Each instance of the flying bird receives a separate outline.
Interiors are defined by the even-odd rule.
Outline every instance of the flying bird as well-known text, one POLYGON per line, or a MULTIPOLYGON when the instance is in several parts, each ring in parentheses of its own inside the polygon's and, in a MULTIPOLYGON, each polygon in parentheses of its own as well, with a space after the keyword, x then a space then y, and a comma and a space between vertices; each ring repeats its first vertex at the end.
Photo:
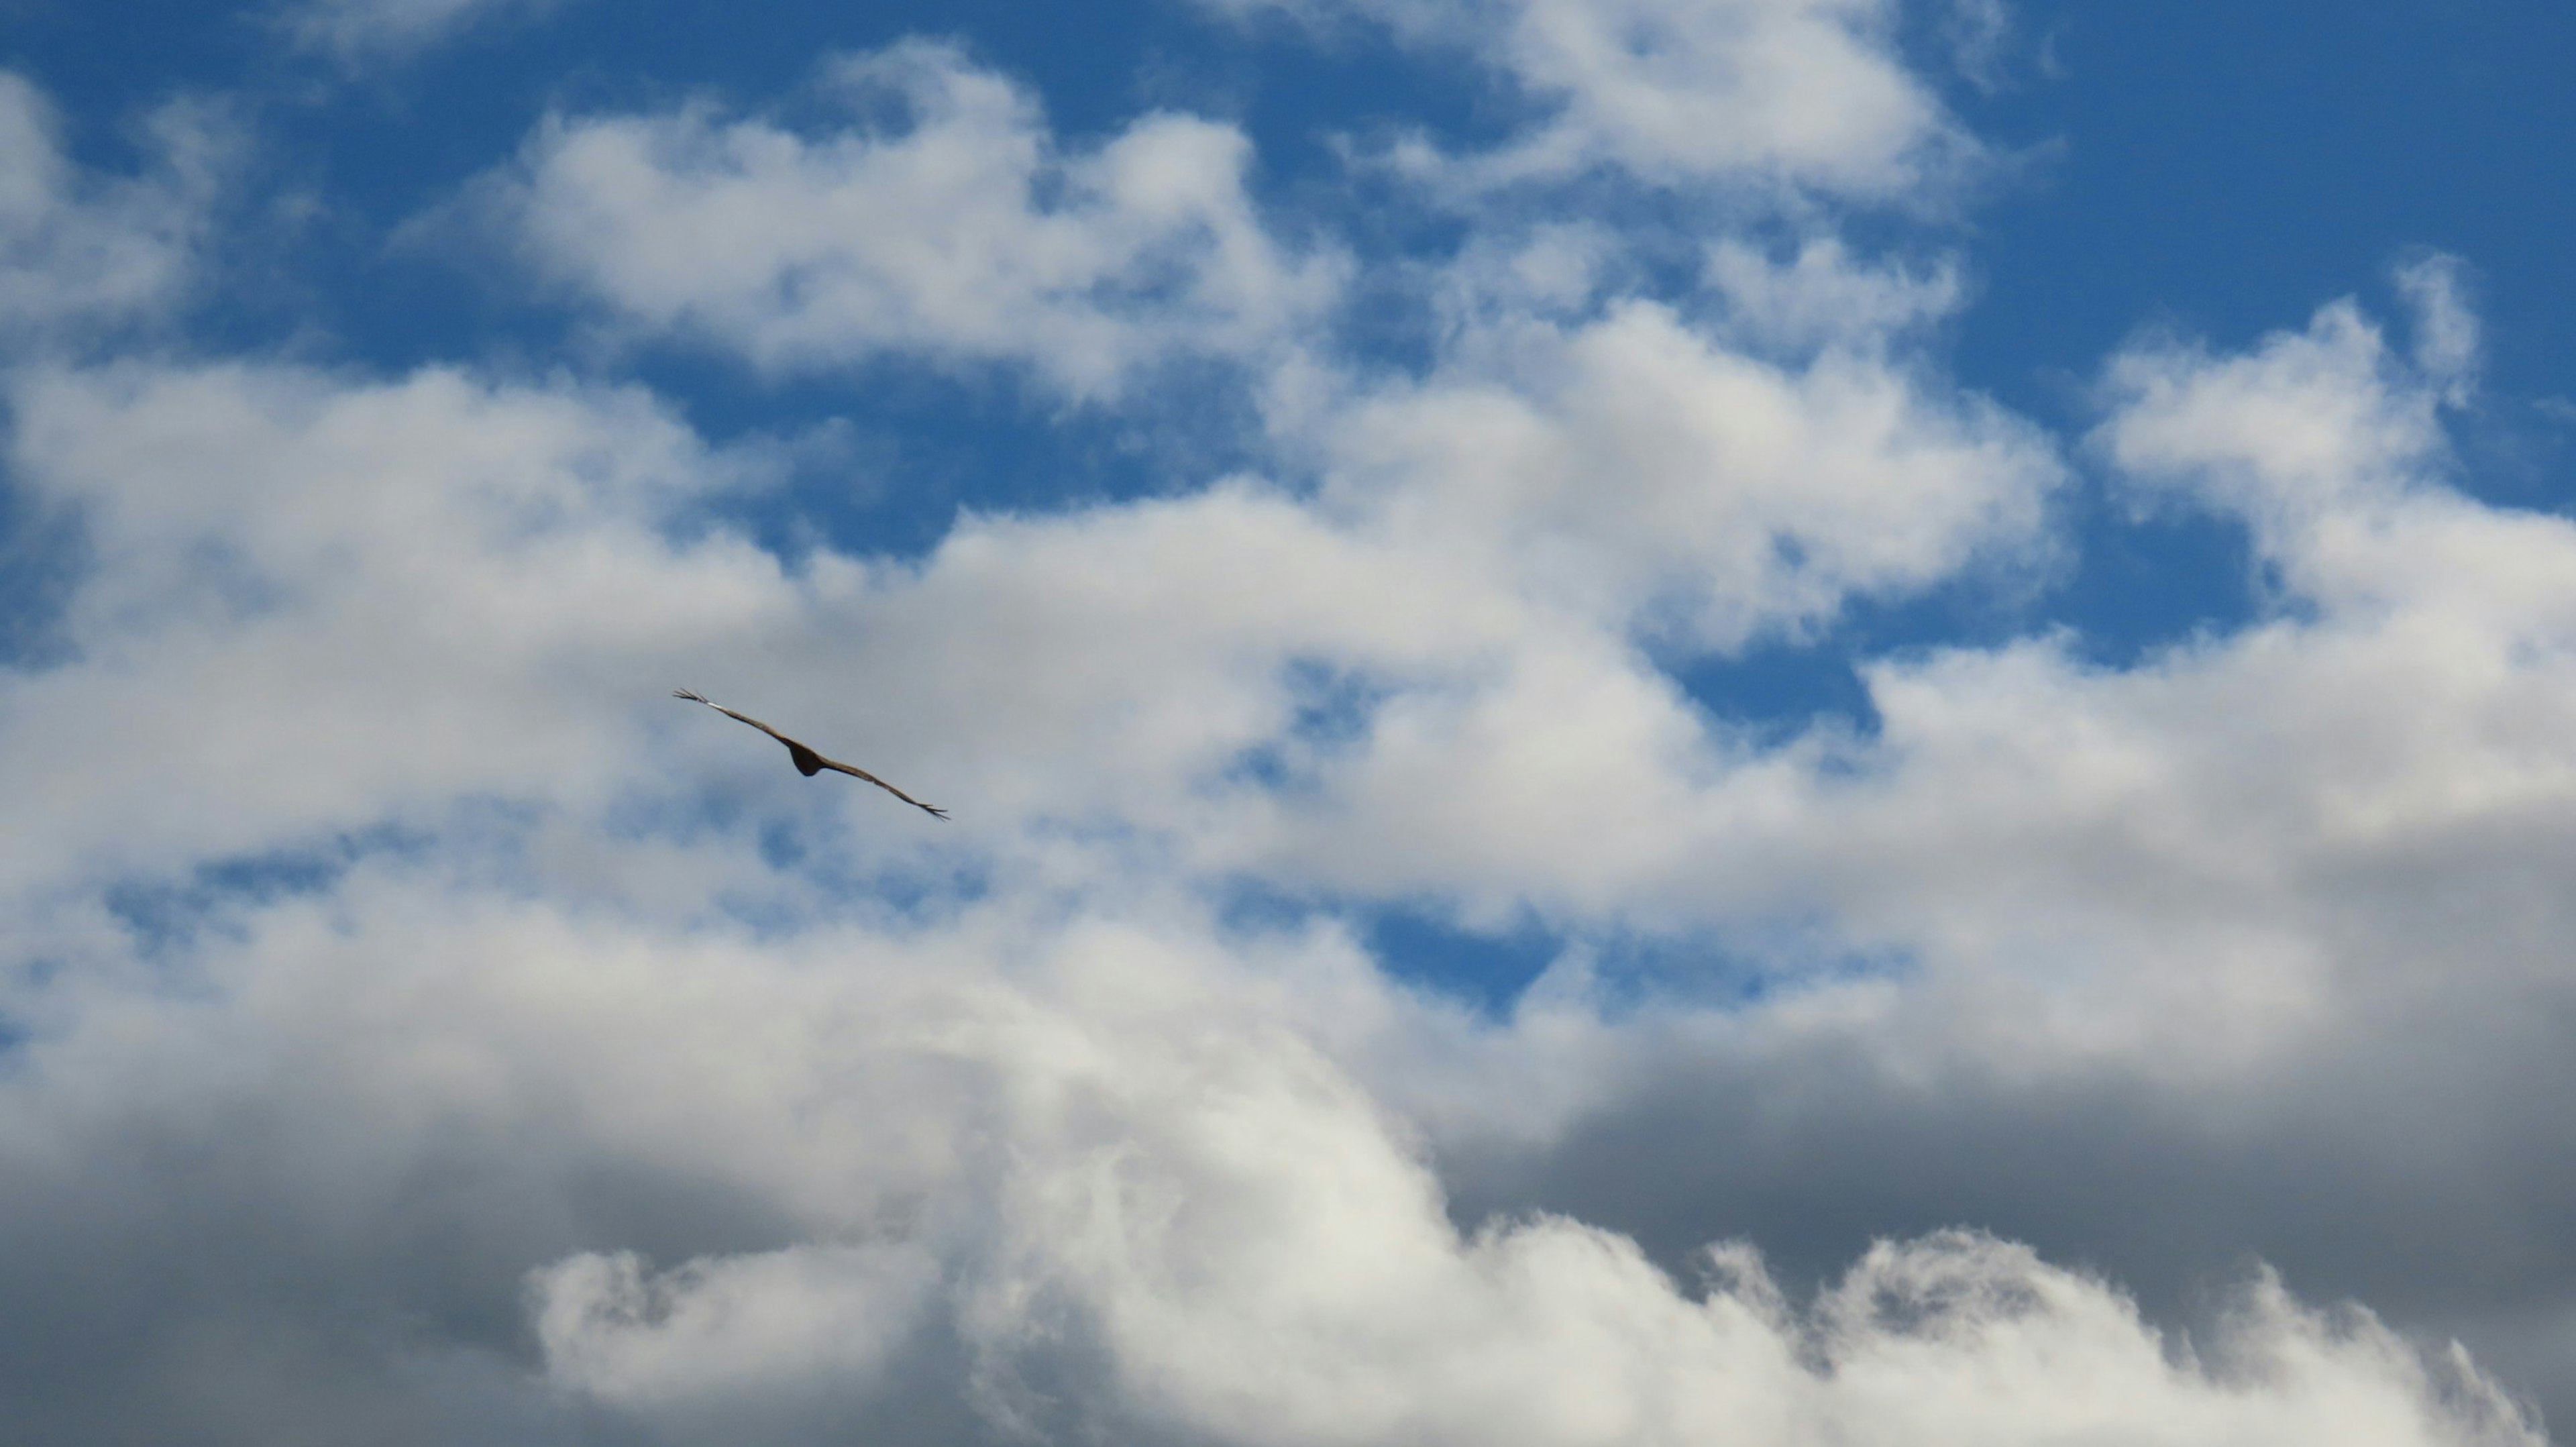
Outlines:
POLYGON ((825 769, 837 771, 876 785, 909 804, 943 820, 948 818, 948 810, 922 803, 891 784, 856 766, 828 758, 760 721, 715 702, 696 692, 684 688, 674 690, 673 697, 701 703, 767 734, 786 746, 796 767, 803 775, 810 777, 825 769))

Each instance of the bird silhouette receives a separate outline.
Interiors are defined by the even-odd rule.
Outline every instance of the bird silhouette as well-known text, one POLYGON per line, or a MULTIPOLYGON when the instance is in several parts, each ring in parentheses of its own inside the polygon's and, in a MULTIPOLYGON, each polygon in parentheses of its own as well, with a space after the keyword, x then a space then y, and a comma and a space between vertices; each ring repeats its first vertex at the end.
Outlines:
POLYGON ((694 691, 683 688, 674 690, 673 697, 700 703, 763 732, 786 746, 796 767, 804 776, 811 777, 825 769, 841 772, 875 785, 938 819, 946 820, 949 812, 913 798, 895 786, 856 766, 826 757, 802 743, 787 736, 763 722, 717 703, 694 691))

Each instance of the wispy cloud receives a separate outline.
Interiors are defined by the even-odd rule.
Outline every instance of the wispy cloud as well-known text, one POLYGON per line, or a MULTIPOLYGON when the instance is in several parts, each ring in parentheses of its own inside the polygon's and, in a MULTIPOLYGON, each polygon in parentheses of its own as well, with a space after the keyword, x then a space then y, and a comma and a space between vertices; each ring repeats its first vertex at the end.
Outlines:
POLYGON ((25 77, 0 71, 0 317, 14 334, 5 345, 14 350, 38 341, 64 342, 77 332, 130 324, 175 303, 191 280, 192 247, 201 235, 239 137, 217 107, 185 100, 169 103, 140 126, 153 165, 141 176, 102 176, 76 167, 65 153, 56 109, 25 77))
POLYGON ((350 65, 404 58, 459 35, 473 26, 510 16, 531 16, 562 4, 565 0, 288 0, 273 12, 275 21, 296 46, 329 54, 350 65))
POLYGON ((1218 11, 1246 14, 1277 10, 1322 22, 1351 16, 1382 24, 1406 44, 1467 53, 1534 108, 1533 122, 1497 149, 1438 160, 1448 183, 1472 188, 1559 179, 1608 166, 1666 186, 1776 184, 1865 197, 1906 193, 1971 158, 1977 148, 1893 50, 1894 7, 1883 0, 1513 0, 1490 6, 1463 0, 1201 0, 1218 11))

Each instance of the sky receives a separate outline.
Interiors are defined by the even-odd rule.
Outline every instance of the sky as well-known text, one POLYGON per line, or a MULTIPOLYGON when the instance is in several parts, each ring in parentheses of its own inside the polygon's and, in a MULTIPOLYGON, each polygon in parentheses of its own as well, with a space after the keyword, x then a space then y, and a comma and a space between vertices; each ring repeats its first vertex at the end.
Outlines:
POLYGON ((0 1414, 11 1442, 515 1444, 1836 1444, 2537 1444, 2576 1406, 2576 470, 2576 12, 2530 0, 2106 7, 2024 0, 1141 0, 696 6, 575 0, 0 1, 0 1414), (952 811, 942 823, 681 700, 693 687, 952 811))

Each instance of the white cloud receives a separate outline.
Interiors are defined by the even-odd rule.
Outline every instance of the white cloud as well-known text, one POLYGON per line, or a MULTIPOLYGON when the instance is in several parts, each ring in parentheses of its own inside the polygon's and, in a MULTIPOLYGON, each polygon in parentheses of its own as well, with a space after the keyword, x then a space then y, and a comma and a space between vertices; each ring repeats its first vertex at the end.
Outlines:
POLYGON ((2248 356, 2219 359, 2180 341, 2134 347, 2114 362, 2107 381, 2115 412, 2096 438, 2117 465, 2153 484, 2180 489, 2225 512, 2243 516, 2288 563, 2323 561, 2295 541, 2360 517, 2383 515, 2437 480, 2447 444, 2437 413, 2443 388, 2420 384, 2355 305, 2347 301, 2322 309, 2304 333, 2274 335, 2248 356))
MULTIPOLYGON (((1544 1158, 1593 1114, 1713 1058, 1770 1097, 1840 1050, 1922 1090, 1981 1085, 2017 1102, 2104 1082, 2234 1118, 2272 1082, 2335 1080, 2399 1030, 2452 1052, 2546 982, 2556 895, 2501 881, 2516 934, 2442 940, 2417 902, 2513 848, 2563 849, 2568 527, 2476 506, 2424 476, 2433 379, 2408 371, 2342 308, 2241 358, 2167 349, 2126 359, 2107 452, 2217 489, 2320 611, 2108 673, 2041 642, 1880 666, 1878 740, 1754 750, 1691 709, 1628 643, 1648 593, 1559 586, 1673 558, 1735 577, 1683 504, 1807 522, 1856 560, 1835 587, 1910 586, 1957 569, 1966 552, 1868 546, 1881 515, 1813 493, 1854 444, 1853 497, 1923 502, 1976 537, 1999 479, 2027 499, 2052 475, 2045 450, 1840 356, 1803 373, 1731 356, 1654 310, 1530 332, 1486 365, 1355 405, 1409 437, 1428 398, 1480 389, 1515 462, 1557 428, 1640 449, 1681 416, 1670 461, 1422 502, 1513 474, 1432 449, 1308 499, 1253 483, 1048 518, 973 520, 917 565, 812 556, 796 574, 729 536, 670 537, 671 509, 745 477, 637 392, 495 385, 446 369, 383 383, 280 367, 50 369, 20 377, 15 468, 90 514, 100 561, 69 615, 80 656, 0 694, 12 793, 49 847, 12 865, 26 936, 82 970, 13 992, 40 1039, 14 1083, 8 1141, 28 1161, 114 1163, 146 1121, 286 1142, 225 1208, 302 1220, 367 1259, 381 1203, 423 1172, 466 1184, 437 1212, 506 1301, 530 1271, 558 1384, 689 1437, 759 1400, 786 1441, 928 1396, 1038 1422, 1064 1410, 1154 1433, 1278 1442, 1519 1433, 1536 1442, 1686 1435, 1710 1413, 1872 1440, 1945 1400, 1963 1440, 2147 1420, 2183 1439, 2518 1441, 2492 1394, 2357 1317, 2338 1327, 2257 1291, 2239 1335, 2182 1361, 2112 1292, 1992 1242, 1950 1237, 1874 1255, 1814 1313, 1677 1289, 1615 1234, 1555 1219, 1458 1236, 1411 1135, 1544 1158), (1247 940, 1172 899, 1246 870, 1272 881, 1548 908, 1583 929, 1742 929, 1785 914, 1819 920, 1774 1006, 1609 1024, 1579 989, 1485 1037, 1389 989, 1330 934, 1247 940), (174 995, 93 893, 390 819, 427 838, 419 864, 372 865, 271 909, 217 908, 174 995), (784 722, 828 719, 959 792, 960 835, 883 831, 860 793, 814 794, 753 740, 637 720, 683 672, 784 722), (970 860, 989 904, 934 903, 913 923, 834 924, 844 871, 896 868, 922 843, 970 860), (1585 481, 1598 514, 1580 568, 1536 572, 1516 523, 1585 481), (1297 734, 1301 660, 1384 689, 1342 737, 1297 734), (755 817, 711 835, 685 818, 669 779, 734 769, 755 817), (582 1195, 602 1171, 653 1183, 597 1198, 699 1201, 650 1231, 582 1195), (830 845, 821 879, 757 862, 755 822, 830 845), (1796 985, 1840 948, 1905 954, 1903 976, 1796 985), (1806 462, 1772 490, 1729 450, 1737 427, 1806 462), (528 821, 470 830, 440 811, 458 796, 516 801, 528 821), (2336 438, 2287 445, 2249 416, 2343 419, 2336 438), (1227 770, 1260 747, 1284 748, 1285 792, 1227 770), (1920 1286, 1928 1317, 1862 1311, 1920 1286), (756 944, 720 923, 732 909, 771 921, 756 944), (1882 391, 1855 413, 1837 367, 1882 391), (923 1367, 951 1329, 968 1359, 923 1367)), ((1795 620, 1806 595, 1762 575, 1742 595, 1795 620)), ((410 1310, 437 1272, 423 1264, 366 1309, 410 1310)), ((198 1195, 142 1164, 152 1200, 198 1195)))
MULTIPOLYGON (((2567 866, 2576 862, 2576 528, 2453 492, 2444 425, 2475 375, 2475 324, 2445 263, 2411 269, 2412 356, 2348 302, 2238 355, 2156 340, 2114 359, 2095 449, 2141 493, 2245 525, 2272 605, 2253 625, 2108 669, 2048 636, 1868 662, 1878 732, 1770 740, 1694 703, 1646 649, 1720 654, 2046 552, 2057 443, 1937 378, 1907 334, 1957 303, 1954 277, 1861 261, 1822 229, 1791 259, 1719 236, 1698 297, 1657 299, 1615 227, 1479 225, 1435 283, 1446 328, 1415 374, 1327 353, 1310 324, 1341 294, 1331 247, 1285 248, 1249 200, 1240 132, 1166 115, 1061 155, 1022 89, 918 43, 850 63, 852 113, 897 100, 907 123, 810 131, 707 111, 556 121, 503 184, 536 257, 625 327, 690 336, 785 370, 892 355, 1028 367, 1072 395, 1113 403, 1163 361, 1218 355, 1258 371, 1279 478, 1039 516, 969 516, 923 558, 775 557, 696 512, 764 479, 759 452, 713 449, 645 390, 430 367, 390 380, 252 360, 27 363, 8 378, 12 481, 81 516, 95 557, 63 616, 64 660, 0 673, 1 900, 13 948, 0 983, 0 1375, 65 1440, 340 1436, 534 1442, 630 1428, 675 1440, 1421 1441, 2534 1442, 2463 1356, 2257 1280, 2188 1344, 2107 1284, 1951 1220, 2026 1230, 2060 1260, 2124 1256, 2163 1296, 2238 1263, 2259 1220, 2324 1296, 2396 1282, 2391 1320, 2528 1321, 2576 1295, 2561 1230, 2567 866), (1566 955, 1509 1019, 1488 1023, 1389 983, 1329 913, 1384 902, 1561 929, 1566 955), (774 747, 661 695, 697 683, 957 808, 953 829, 789 773, 774 747), (1755 1221, 1794 1237, 1829 1288, 1806 1306, 1732 1246, 1687 1285, 1664 1268, 1755 1221), (1641 1004, 1602 982, 1623 943, 1670 952, 1641 1004), (1246 885, 1318 912, 1268 931, 1221 922, 1246 885)), ((1486 175, 1585 170, 1898 195, 1954 140, 1865 4, 1577 5, 1375 5, 1406 36, 1464 43, 1547 108, 1486 175)), ((35 316, 108 316, 168 294, 183 253, 90 245, 163 233, 70 169, 23 87, 9 191, 35 316)))
POLYGON ((34 85, 16 74, 0 71, 0 322, 12 330, 11 351, 73 330, 131 321, 176 299, 190 279, 191 250, 200 235, 231 144, 221 117, 208 106, 175 101, 150 117, 143 130, 158 164, 142 177, 108 178, 83 171, 66 155, 55 110, 34 85))
POLYGON ((2020 1047, 2234 1057, 2310 1020, 2338 948, 2304 923, 2323 902, 2232 877, 2253 859, 2300 860, 2329 821, 2389 831, 2551 796, 2562 524, 2429 499, 2372 514, 2352 496, 2417 497, 2427 407, 2344 310, 2239 360, 2142 353, 2114 371, 2138 389, 2105 437, 2134 466, 2248 468, 2221 500, 2261 522, 2291 496, 2323 520, 2268 545, 2288 579, 2338 611, 2315 627, 2277 625, 2128 674, 2095 674, 2045 643, 1932 658, 1874 672, 1881 740, 1752 753, 1695 712, 1629 642, 1679 596, 1710 644, 1825 619, 1848 593, 1924 586, 2029 529, 2053 465, 2015 429, 1947 416, 1889 372, 1843 357, 1794 373, 1717 351, 1659 311, 1628 309, 1589 326, 1537 332, 1513 361, 1327 414, 1347 461, 1316 509, 1258 485, 1050 520, 972 522, 916 569, 863 568, 824 554, 799 578, 723 535, 681 547, 655 531, 666 499, 722 482, 723 464, 631 394, 490 390, 449 373, 346 389, 306 373, 124 371, 42 377, 22 392, 18 467, 51 497, 89 507, 104 569, 72 604, 70 634, 92 663, 17 684, 18 758, 153 761, 23 771, 16 796, 59 803, 56 861, 150 830, 179 860, 412 815, 455 791, 595 797, 618 789, 639 671, 658 667, 794 723, 828 715, 899 745, 871 760, 974 814, 1148 825, 1196 869, 1254 868, 1371 895, 1453 897, 1494 919, 1531 904, 1574 923, 1736 927, 1816 909, 1843 921, 1851 947, 1919 955, 1972 1016, 1991 989, 2031 989, 2067 949, 2105 963, 2083 986, 2048 985, 2020 1047), (1298 663, 1351 679, 1363 699, 1347 731, 1300 734, 1298 663), (1263 749, 1303 787, 1282 796, 1231 769, 1263 749), (907 679, 855 715, 833 679, 907 679), (2234 1037, 2193 1025, 2213 990, 2235 1000, 2234 1037), (617 707, 574 727, 554 711, 601 688, 617 707), (2344 422, 2297 446, 2269 417, 2344 422), (318 686, 336 700, 327 716, 276 705, 318 686), (2233 902, 2178 917, 2162 901, 2233 902))
POLYGON ((550 723, 562 701, 604 688, 632 697, 634 668, 726 631, 787 597, 775 560, 723 534, 681 547, 655 531, 669 503, 741 476, 640 394, 606 389, 497 387, 441 369, 389 385, 351 384, 303 369, 233 365, 188 369, 132 364, 93 370, 33 367, 16 378, 11 470, 37 498, 79 514, 95 566, 69 601, 61 627, 76 664, 7 678, 0 705, 13 746, 0 771, 21 807, 52 819, 46 851, 10 861, 16 881, 103 866, 155 869, 444 807, 456 796, 598 785, 624 731, 550 723))
POLYGON ((1777 367, 1713 345, 1660 305, 1630 301, 1589 326, 1505 331, 1420 389, 1388 389, 1335 421, 1333 499, 1429 549, 1492 541, 1534 594, 1619 618, 1667 607, 1709 646, 1731 648, 1756 633, 1826 622, 1848 595, 1915 589, 1957 572, 1984 546, 2011 546, 2030 536, 2058 469, 2043 439, 1988 406, 1925 395, 1905 373, 1876 359, 1833 351, 1796 370, 1777 367))
POLYGON ((1945 260, 1921 272, 1901 266, 1870 266, 1853 257, 1837 238, 1808 239, 1785 265, 1734 237, 1722 240, 1709 248, 1706 281, 1726 301, 1728 322, 1752 341, 1793 349, 1811 348, 1834 342, 1852 344, 1903 332, 1953 315, 1964 298, 1957 264, 1945 260))
POLYGON ((577 1255, 538 1270, 532 1283, 536 1331, 555 1381, 595 1396, 646 1407, 727 1390, 751 1397, 820 1380, 845 1386, 880 1373, 890 1352, 916 1325, 924 1297, 935 1284, 932 1261, 902 1248, 796 1246, 772 1253, 706 1260, 648 1279, 633 1252, 577 1255))
MULTIPOLYGON (((242 1436, 349 1368, 334 1342, 400 1354, 425 1315, 469 1358, 502 1361, 521 1270, 550 1386, 670 1441, 812 1442, 874 1422, 873 1440, 958 1441, 958 1423, 910 1415, 971 1398, 992 1423, 1149 1442, 1694 1442, 1721 1428, 1754 1442, 2043 1442, 2090 1430, 2154 1442, 2536 1443, 2498 1393, 2453 1353, 2419 1351, 2362 1314, 2317 1315, 2260 1282, 2188 1353, 2106 1286, 1967 1232, 1874 1248, 1810 1309, 1788 1307, 1747 1247, 1721 1249, 1685 1290, 1618 1236, 1555 1217, 1496 1221, 1462 1236, 1406 1126, 1315 1044, 1305 1019, 1374 1017, 1400 1050, 1436 1025, 1330 935, 1229 938, 1168 900, 1121 917, 987 904, 928 928, 834 924, 770 939, 705 916, 689 930, 460 881, 443 866, 372 862, 322 897, 263 908, 205 946, 190 990, 139 990, 94 974, 57 983, 57 1021, 6 1081, 0 1222, 82 1270, 53 1283, 12 1256, 12 1296, 78 1332, 92 1302, 170 1274, 161 1241, 205 1252, 163 1317, 236 1322, 242 1436), (46 1214, 47 1202, 113 1193, 133 1204, 117 1226, 46 1214), (595 1243, 657 1239, 671 1271, 595 1243), (162 1150, 163 1139, 224 1142, 221 1152, 162 1150)), ((185 1333, 173 1331, 98 1364, 116 1401, 203 1415, 217 1399, 183 1378, 185 1333)), ((565 1407, 521 1392, 487 1440, 542 1440, 565 1407)), ((429 1410, 396 1381, 371 1390, 383 1419, 408 1424, 429 1410)))
POLYGON ((1283 344, 1336 290, 1332 259, 1292 254, 1267 232, 1243 182, 1250 148, 1236 129, 1186 115, 1150 114, 1091 151, 1059 155, 1029 94, 949 47, 916 41, 835 64, 829 86, 858 115, 892 102, 907 118, 900 130, 865 124, 808 136, 763 119, 724 120, 702 105, 666 115, 554 119, 531 143, 504 203, 540 268, 634 325, 709 340, 772 368, 838 367, 901 351, 949 363, 1021 362, 1079 397, 1115 393, 1140 369, 1171 357, 1252 357, 1283 344))
MULTIPOLYGON (((2142 1442, 2537 1443, 2504 1396, 2453 1354, 2422 1353, 2359 1312, 2336 1320, 2301 1307, 2267 1279, 2237 1298, 2223 1329, 2194 1352, 2159 1336, 2118 1293, 1995 1240, 1960 1232, 1875 1248, 1808 1312, 1788 1309, 1747 1248, 1714 1251, 1705 1293, 1685 1293, 1621 1239, 1559 1219, 1498 1224, 1462 1240, 1440 1213, 1435 1188, 1352 1095, 1305 1061, 1250 1043, 1185 1057, 1099 1041, 1074 1054, 1079 1081, 1049 1081, 1042 1103, 1077 1090, 1090 1121, 1023 1128, 1000 1194, 1001 1249, 956 1267, 966 1329, 996 1376, 1020 1353, 1079 1339, 1106 1359, 1091 1410, 1131 1438, 1289 1444, 1410 1440, 1551 1443, 1698 1441, 1908 1443, 2051 1441, 2096 1432, 2142 1442)), ((704 1382, 711 1359, 758 1383, 776 1375, 782 1354, 753 1350, 770 1319, 834 1288, 819 1272, 774 1281, 769 1302, 743 1301, 737 1279, 771 1272, 767 1257, 698 1262, 669 1285, 670 1317, 650 1333, 688 1367, 644 1382, 603 1384, 583 1370, 592 1341, 549 1333, 550 1364, 606 1399, 650 1417, 674 1383, 704 1382), (728 1307, 726 1341, 705 1341, 702 1324, 728 1307)), ((590 1279, 620 1266, 583 1257, 541 1277, 547 1316, 587 1303, 590 1279)), ((871 1280, 840 1293, 843 1313, 865 1313, 881 1292, 871 1280)))
POLYGON ((499 16, 538 13, 562 0, 289 0, 276 13, 277 21, 298 46, 330 53, 347 63, 410 55, 452 37, 474 25, 499 16))
POLYGON ((1491 5, 1464 0, 1202 0, 1217 9, 1243 14, 1280 8, 1318 21, 1352 13, 1383 24, 1416 46, 1463 48, 1544 111, 1542 119, 1494 151, 1462 158, 1449 180, 1473 188, 1617 167, 1655 184, 1751 183, 1872 197, 1899 196, 1937 178, 1976 149, 1893 50, 1893 7, 1882 0, 1513 0, 1491 5))
POLYGON ((2424 374, 2444 382, 2444 399, 2453 406, 2465 405, 2474 387, 2481 348, 2479 321, 2467 302, 2465 266, 2457 257, 2429 252, 2400 266, 2395 273, 2396 286, 2415 312, 2416 343, 2413 361, 2424 374))
POLYGON ((1991 93, 2004 86, 2005 50, 2013 29, 2013 15, 2003 0, 1951 0, 1940 26, 1959 73, 1981 90, 1991 93))

